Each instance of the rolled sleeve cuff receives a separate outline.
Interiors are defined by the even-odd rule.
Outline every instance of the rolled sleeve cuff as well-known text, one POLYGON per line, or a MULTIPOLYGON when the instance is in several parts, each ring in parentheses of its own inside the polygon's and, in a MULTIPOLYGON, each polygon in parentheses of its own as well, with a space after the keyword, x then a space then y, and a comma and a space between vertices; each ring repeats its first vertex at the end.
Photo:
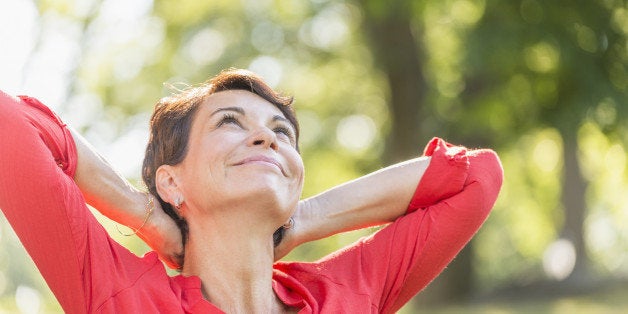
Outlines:
POLYGON ((462 191, 468 175, 469 163, 466 147, 452 145, 439 138, 434 138, 426 145, 423 155, 431 157, 430 163, 418 185, 410 202, 406 213, 410 213, 422 208, 428 207, 452 196, 462 191))

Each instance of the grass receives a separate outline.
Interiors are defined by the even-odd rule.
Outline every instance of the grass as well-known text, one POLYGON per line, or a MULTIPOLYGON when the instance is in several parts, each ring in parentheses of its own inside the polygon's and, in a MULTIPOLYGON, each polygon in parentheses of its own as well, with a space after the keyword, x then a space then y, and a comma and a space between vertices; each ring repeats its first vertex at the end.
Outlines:
POLYGON ((477 313, 486 314, 513 314, 526 313, 577 314, 628 314, 628 284, 610 289, 602 289, 597 292, 585 294, 568 296, 542 297, 537 297, 533 298, 524 296, 520 298, 510 298, 507 300, 496 300, 474 301, 463 304, 447 305, 428 307, 413 304, 409 304, 398 312, 401 314, 428 313, 439 314, 473 314, 477 313))

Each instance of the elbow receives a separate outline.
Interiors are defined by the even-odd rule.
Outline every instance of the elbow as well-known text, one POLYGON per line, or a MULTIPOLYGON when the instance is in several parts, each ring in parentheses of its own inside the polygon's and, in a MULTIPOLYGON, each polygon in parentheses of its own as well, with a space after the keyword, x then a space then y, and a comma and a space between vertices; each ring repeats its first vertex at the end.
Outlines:
POLYGON ((472 183, 478 187, 478 201, 480 201, 480 207, 488 213, 491 210, 495 203, 502 186, 504 173, 501 162, 497 154, 491 150, 483 149, 485 150, 477 150, 469 153, 469 159, 470 163, 469 167, 469 171, 467 179, 467 185, 472 183))

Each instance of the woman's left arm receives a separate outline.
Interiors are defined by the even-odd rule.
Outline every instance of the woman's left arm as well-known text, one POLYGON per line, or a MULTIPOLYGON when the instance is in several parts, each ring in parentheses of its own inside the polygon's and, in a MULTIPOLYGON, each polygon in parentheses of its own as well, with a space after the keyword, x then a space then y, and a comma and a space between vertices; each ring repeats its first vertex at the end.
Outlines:
POLYGON ((427 146, 424 153, 429 159, 420 158, 388 168, 333 189, 302 203, 296 214, 294 227, 286 232, 288 245, 314 239, 331 234, 379 223, 394 222, 370 236, 366 237, 311 264, 299 265, 316 276, 321 275, 323 281, 330 278, 335 287, 369 297, 371 306, 376 306, 379 313, 393 313, 435 278, 475 234, 487 217, 496 200, 503 181, 503 170, 497 154, 490 150, 468 150, 464 147, 451 145, 436 137, 427 146))
POLYGON ((396 164, 330 189, 313 197, 301 201, 293 217, 295 221, 293 228, 287 230, 281 243, 275 250, 275 259, 280 259, 298 245, 330 236, 339 233, 392 222, 402 216, 419 208, 424 208, 462 191, 469 172, 486 171, 485 175, 499 177, 491 188, 495 188, 499 191, 503 171, 496 155, 490 151, 480 150, 467 152, 465 148, 450 145, 436 137, 427 145, 424 156, 396 164), (439 160, 435 166, 431 167, 434 151, 438 151, 439 160), (494 158, 477 158, 486 155, 494 158), (470 165, 466 158, 474 160, 470 165))
POLYGON ((330 189, 317 195, 301 201, 293 217, 295 222, 293 228, 287 230, 284 239, 276 249, 276 259, 283 257, 295 247, 303 243, 320 239, 339 233, 392 222, 399 217, 405 214, 418 184, 430 163, 430 157, 423 156, 393 165, 330 189))

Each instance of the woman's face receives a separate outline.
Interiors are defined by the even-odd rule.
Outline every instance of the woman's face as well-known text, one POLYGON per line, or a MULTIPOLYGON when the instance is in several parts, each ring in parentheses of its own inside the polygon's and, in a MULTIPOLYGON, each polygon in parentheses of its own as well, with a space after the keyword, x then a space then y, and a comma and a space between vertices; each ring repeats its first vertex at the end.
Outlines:
POLYGON ((233 214, 240 208, 249 219, 270 219, 279 226, 287 220, 295 209, 302 190, 304 170, 302 159, 295 148, 296 142, 294 128, 277 107, 255 94, 241 90, 230 90, 212 94, 201 105, 194 118, 190 132, 187 154, 183 162, 175 167, 177 172, 177 184, 181 189, 187 207, 200 214, 215 213, 226 210, 233 214))

